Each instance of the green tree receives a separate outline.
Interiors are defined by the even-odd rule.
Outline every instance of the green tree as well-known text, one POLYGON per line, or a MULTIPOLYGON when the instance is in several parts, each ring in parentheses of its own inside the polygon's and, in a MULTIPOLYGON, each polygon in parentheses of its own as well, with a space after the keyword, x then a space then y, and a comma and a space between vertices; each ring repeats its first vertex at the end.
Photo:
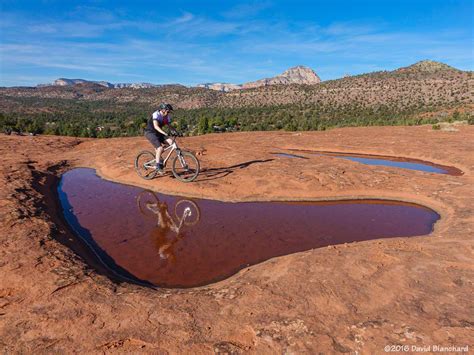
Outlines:
POLYGON ((208 132, 209 128, 209 121, 207 117, 208 116, 202 116, 199 120, 198 127, 198 131, 200 134, 204 134, 208 132))

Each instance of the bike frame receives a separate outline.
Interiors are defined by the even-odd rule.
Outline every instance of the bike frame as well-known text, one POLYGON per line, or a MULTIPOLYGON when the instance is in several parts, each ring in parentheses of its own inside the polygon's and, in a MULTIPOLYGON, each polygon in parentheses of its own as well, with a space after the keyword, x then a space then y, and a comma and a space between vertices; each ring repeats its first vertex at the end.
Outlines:
MULTIPOLYGON (((176 234, 179 234, 181 229, 183 226, 187 218, 191 216, 192 214, 190 207, 186 207, 183 211, 183 212, 181 217, 177 216, 177 218, 179 222, 179 224, 176 223, 174 219, 168 212, 168 210, 166 210, 167 215, 171 222, 172 223, 171 228, 176 234)), ((151 204, 147 205, 147 209, 158 216, 159 214, 160 213, 156 212, 154 208, 158 207, 158 203, 149 203, 151 204)), ((159 224, 159 220, 158 218, 158 222, 159 224)))
MULTIPOLYGON (((164 149, 162 153, 163 154, 168 151, 169 151, 167 156, 166 157, 163 161, 163 166, 166 166, 166 164, 170 157, 174 150, 175 151, 176 150, 178 155, 180 153, 180 149, 175 141, 176 139, 174 136, 172 144, 165 148, 164 149)), ((153 168, 155 164, 156 160, 156 158, 144 164, 145 167, 149 168, 153 168)))

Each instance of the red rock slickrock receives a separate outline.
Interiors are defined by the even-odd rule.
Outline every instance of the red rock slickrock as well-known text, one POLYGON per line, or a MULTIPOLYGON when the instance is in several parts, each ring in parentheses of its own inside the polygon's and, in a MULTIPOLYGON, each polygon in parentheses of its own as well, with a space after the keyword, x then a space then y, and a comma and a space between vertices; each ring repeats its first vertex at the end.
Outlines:
POLYGON ((4 353, 101 353, 105 352, 194 353, 337 353, 341 352, 383 353, 386 345, 408 345, 473 346, 474 295, 474 189, 474 126, 459 126, 454 131, 432 130, 431 126, 346 128, 322 132, 274 132, 215 134, 181 139, 181 145, 200 154, 203 170, 196 182, 185 184, 166 176, 147 181, 140 179, 133 170, 133 158, 139 150, 150 148, 145 138, 87 139, 47 136, 0 136, 0 219, 0 350, 4 353), (409 238, 383 239, 316 249, 272 259, 242 270, 238 274, 212 285, 189 289, 152 289, 125 283, 115 283, 89 265, 65 245, 77 250, 81 247, 61 217, 55 194, 60 174, 75 167, 92 167, 106 179, 149 188, 164 193, 232 201, 345 199, 350 198, 385 198, 419 203, 437 211, 441 216, 431 235, 409 238), (457 167, 465 172, 460 177, 362 164, 328 156, 309 156, 307 160, 277 157, 272 153, 290 149, 330 151, 414 158, 457 167))

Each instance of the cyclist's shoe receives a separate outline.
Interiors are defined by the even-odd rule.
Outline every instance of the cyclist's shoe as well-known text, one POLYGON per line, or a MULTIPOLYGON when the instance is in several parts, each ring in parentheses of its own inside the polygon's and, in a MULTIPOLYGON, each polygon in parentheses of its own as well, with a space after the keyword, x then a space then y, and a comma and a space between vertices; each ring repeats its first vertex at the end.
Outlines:
POLYGON ((164 168, 162 163, 160 163, 156 165, 156 170, 158 174, 163 175, 164 173, 164 169, 162 168, 164 168))

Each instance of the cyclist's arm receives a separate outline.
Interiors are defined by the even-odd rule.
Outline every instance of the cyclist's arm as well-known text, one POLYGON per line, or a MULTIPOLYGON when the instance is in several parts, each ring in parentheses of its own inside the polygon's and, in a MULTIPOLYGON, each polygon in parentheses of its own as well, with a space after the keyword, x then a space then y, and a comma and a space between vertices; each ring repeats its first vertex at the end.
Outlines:
POLYGON ((157 120, 153 120, 153 124, 155 129, 156 130, 160 133, 166 136, 167 136, 167 134, 163 129, 159 127, 158 122, 157 120))
POLYGON ((171 125, 170 123, 169 126, 169 127, 171 135, 178 136, 180 135, 178 131, 172 126, 171 125))

